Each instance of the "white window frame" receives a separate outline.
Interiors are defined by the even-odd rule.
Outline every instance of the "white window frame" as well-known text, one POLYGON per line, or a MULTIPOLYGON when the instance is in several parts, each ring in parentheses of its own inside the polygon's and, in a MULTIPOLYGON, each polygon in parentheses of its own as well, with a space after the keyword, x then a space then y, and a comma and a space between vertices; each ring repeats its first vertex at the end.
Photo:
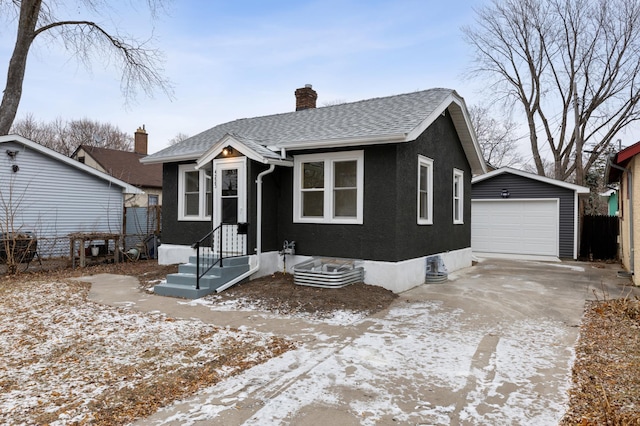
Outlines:
POLYGON ((464 224, 464 172, 458 169, 453 169, 452 196, 453 218, 453 224, 464 224), (458 184, 456 188, 456 181, 458 181, 458 184), (456 200, 458 200, 457 206, 456 204, 456 200))
POLYGON ((353 151, 303 155, 295 156, 294 161, 294 186, 293 215, 295 223, 351 224, 363 224, 364 167, 364 150, 353 151), (356 177, 357 181, 356 192, 356 217, 334 217, 334 163, 344 161, 356 161, 356 177), (323 216, 313 217, 306 217, 302 216, 302 182, 303 164, 311 162, 320 162, 324 162, 324 181, 323 216))
POLYGON ((418 156, 417 177, 417 186, 416 190, 417 194, 417 223, 420 225, 433 225, 433 159, 420 155, 418 156), (428 175, 427 178, 427 210, 428 218, 422 218, 420 214, 421 208, 421 171, 422 167, 426 167, 428 175))
MULTIPOLYGON (((207 177, 205 169, 196 169, 195 164, 186 164, 182 165, 179 165, 178 174, 178 221, 211 221, 211 215, 205 215, 207 195, 206 191, 207 183, 207 177), (199 179, 198 186, 199 192, 198 215, 186 215, 184 211, 185 205, 185 173, 195 171, 199 171, 199 179)), ((208 179, 212 179, 210 175, 208 179)))

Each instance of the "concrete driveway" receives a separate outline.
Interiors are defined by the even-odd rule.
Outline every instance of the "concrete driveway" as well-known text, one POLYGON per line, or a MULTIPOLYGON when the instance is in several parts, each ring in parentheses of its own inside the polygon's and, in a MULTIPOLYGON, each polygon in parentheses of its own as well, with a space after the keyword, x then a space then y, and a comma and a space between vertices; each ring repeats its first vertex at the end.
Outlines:
POLYGON ((91 298, 104 303, 119 305, 126 304, 143 311, 163 311, 169 315, 288 336, 301 342, 300 348, 202 391, 197 396, 162 410, 137 425, 171 424, 242 425, 290 424, 295 425, 377 425, 400 424, 443 425, 556 425, 566 409, 572 362, 585 300, 640 293, 629 286, 629 279, 616 278, 617 264, 599 267, 586 263, 572 262, 552 263, 498 259, 482 259, 477 265, 451 275, 448 283, 425 285, 401 294, 389 309, 355 323, 336 326, 254 312, 220 312, 199 304, 187 305, 175 299, 139 293, 129 278, 103 275, 93 277, 91 298))

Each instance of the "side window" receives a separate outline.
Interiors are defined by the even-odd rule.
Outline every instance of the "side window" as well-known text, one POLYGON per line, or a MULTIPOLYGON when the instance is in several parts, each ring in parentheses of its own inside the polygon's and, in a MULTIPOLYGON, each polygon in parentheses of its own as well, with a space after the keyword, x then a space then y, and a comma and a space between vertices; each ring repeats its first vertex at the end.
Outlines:
POLYGON ((302 186, 300 190, 302 199, 301 214, 302 217, 311 218, 313 217, 322 218, 324 214, 324 161, 310 162, 302 163, 302 186))
POLYGON ((454 169, 453 174, 453 220, 454 224, 463 224, 464 202, 464 176, 463 171, 457 170, 459 169, 454 169))
POLYGON ((178 220, 209 220, 211 217, 211 205, 212 193, 211 172, 203 169, 195 169, 195 165, 180 165, 178 176, 178 220))
POLYGON ((364 170, 364 156, 363 151, 344 152, 296 156, 294 164, 294 222, 323 223, 339 223, 362 224, 363 216, 364 170))
POLYGON ((197 217, 200 215, 199 204, 200 185, 199 178, 199 171, 194 170, 192 171, 185 171, 183 175, 184 177, 183 207, 181 211, 184 217, 197 217))
POLYGON ((428 225, 433 223, 433 160, 427 157, 419 156, 418 159, 418 171, 417 194, 417 223, 421 225, 428 225))
POLYGON ((334 193, 333 200, 333 218, 356 218, 358 203, 357 197, 358 193, 357 176, 357 160, 351 160, 349 161, 335 161, 333 164, 333 171, 334 175, 333 182, 333 189, 334 193))

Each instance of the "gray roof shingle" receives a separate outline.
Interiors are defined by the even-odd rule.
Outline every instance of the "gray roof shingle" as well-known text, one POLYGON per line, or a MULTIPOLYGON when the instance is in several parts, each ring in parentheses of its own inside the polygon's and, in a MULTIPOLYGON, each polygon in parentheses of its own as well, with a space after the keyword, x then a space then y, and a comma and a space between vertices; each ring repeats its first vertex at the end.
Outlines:
MULTIPOLYGON (((455 92, 450 89, 437 88, 411 93, 370 99, 356 102, 259 117, 240 119, 218 125, 183 141, 146 157, 144 162, 161 162, 165 159, 171 161, 177 158, 197 158, 227 134, 252 143, 257 151, 259 147, 297 145, 307 142, 380 137, 408 134, 455 92)), ((264 147, 266 155, 268 150, 264 147)))

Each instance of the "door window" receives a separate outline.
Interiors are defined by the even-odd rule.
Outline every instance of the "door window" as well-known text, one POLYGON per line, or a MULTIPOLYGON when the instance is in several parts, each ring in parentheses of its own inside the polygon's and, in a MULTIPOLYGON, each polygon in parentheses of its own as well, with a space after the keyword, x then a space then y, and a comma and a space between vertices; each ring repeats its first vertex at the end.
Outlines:
POLYGON ((238 169, 223 169, 221 172, 221 222, 234 224, 238 222, 238 169))

